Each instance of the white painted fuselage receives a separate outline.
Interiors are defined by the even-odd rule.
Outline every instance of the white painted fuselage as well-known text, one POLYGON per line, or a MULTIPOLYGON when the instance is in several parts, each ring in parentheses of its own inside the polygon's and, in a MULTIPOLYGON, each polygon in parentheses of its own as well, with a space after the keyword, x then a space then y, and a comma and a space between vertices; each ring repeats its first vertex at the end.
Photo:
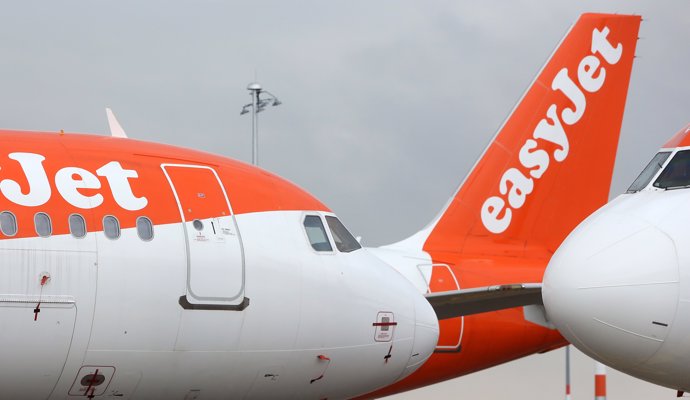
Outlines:
MULTIPOLYGON (((244 165, 217 165, 218 160, 185 161, 183 173, 198 173, 198 180, 184 180, 161 161, 142 157, 146 165, 124 160, 130 169, 138 168, 138 178, 128 178, 138 197, 149 197, 146 210, 119 210, 106 189, 100 191, 113 206, 108 212, 100 207, 55 206, 60 194, 50 185, 51 198, 31 209, 14 203, 8 196, 0 195, 0 327, 0 399, 120 398, 153 399, 289 398, 294 399, 351 398, 391 384, 414 372, 432 353, 437 342, 438 324, 433 310, 420 292, 400 274, 362 248, 341 252, 326 217, 336 217, 328 210, 299 209, 233 213, 228 201, 241 195, 244 165), (316 251, 304 226, 307 215, 323 222, 329 251, 316 251), (188 217, 214 195, 225 210, 218 215, 195 218, 188 217), (67 214, 86 217, 86 234, 59 232, 67 229, 67 214), (122 224, 118 237, 106 236, 106 218, 115 216, 122 224), (38 213, 51 217, 52 234, 41 235, 38 213), (166 219, 154 198, 166 198, 173 222, 157 222, 166 219), (152 215, 152 238, 138 218, 152 215), (218 181, 216 188, 195 187, 205 178, 218 181)), ((277 180, 268 183, 283 204, 306 194, 277 180)), ((25 182, 20 175, 9 175, 16 162, 0 156, 1 178, 25 182)), ((79 179, 72 175, 78 194, 94 196, 79 179)), ((252 208, 252 198, 236 201, 241 207, 252 208)), ((35 195, 37 186, 28 185, 35 195)), ((118 158, 116 151, 106 157, 118 158)))

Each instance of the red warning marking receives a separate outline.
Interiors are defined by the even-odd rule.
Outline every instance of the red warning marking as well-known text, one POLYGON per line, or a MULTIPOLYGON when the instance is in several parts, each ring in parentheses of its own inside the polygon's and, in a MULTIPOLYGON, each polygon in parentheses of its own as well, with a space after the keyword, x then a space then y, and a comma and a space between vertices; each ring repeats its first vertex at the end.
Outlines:
POLYGON ((382 312, 377 313, 376 320, 371 324, 375 328, 374 339, 377 342, 388 342, 392 340, 393 335, 395 328, 398 324, 395 320, 393 312, 382 312))
POLYGON ((376 322, 371 325, 376 327, 379 326, 397 326, 398 323, 396 322, 376 322))
POLYGON ((43 287, 45 286, 50 278, 49 274, 45 274, 41 276, 40 283, 40 287, 39 300, 37 304, 37 305, 33 311, 34 313, 34 321, 37 321, 38 313, 40 313, 40 308, 42 296, 43 287))
POLYGON ((312 384, 317 381, 321 380, 324 376, 326 371, 328 368, 330 364, 331 360, 330 358, 324 355, 319 355, 318 354, 317 359, 321 361, 326 361, 327 363, 323 370, 323 372, 317 377, 313 379, 311 379, 310 384, 312 384))
POLYGON ((89 398, 93 398, 95 389, 93 387, 97 380, 99 369, 96 369, 90 380, 89 379, 89 384, 85 392, 85 396, 89 398), (89 390, 91 390, 91 392, 89 395, 89 390))
MULTIPOLYGON (((111 366, 101 366, 92 365, 88 366, 82 366, 79 370, 68 393, 71 396, 75 396, 93 398, 103 396, 115 373, 115 368, 111 366)), ((112 396, 117 396, 116 394, 112 394, 112 396)))

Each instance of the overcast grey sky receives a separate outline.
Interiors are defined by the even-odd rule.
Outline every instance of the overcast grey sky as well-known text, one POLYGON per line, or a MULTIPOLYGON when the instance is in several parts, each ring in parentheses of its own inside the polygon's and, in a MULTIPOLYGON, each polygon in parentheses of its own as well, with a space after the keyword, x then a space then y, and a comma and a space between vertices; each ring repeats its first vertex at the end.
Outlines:
MULTIPOLYGON (((643 18, 612 189, 614 195, 624 190, 663 142, 689 121, 690 0, 622 2, 582 1, 317 1, 75 1, 1 1, 0 128, 107 133, 104 106, 111 106, 130 136, 220 153, 246 161, 251 159, 250 117, 238 115, 242 105, 250 100, 245 86, 256 77, 285 103, 260 115, 262 166, 303 186, 331 207, 368 246, 390 243, 412 234, 431 220, 452 193, 566 30, 583 11, 639 13, 643 18)), ((562 350, 531 358, 399 397, 403 399, 439 397, 552 399, 562 395, 562 350)), ((610 387, 611 398, 646 399, 659 393, 671 397, 673 393, 616 374, 610 387)), ((591 363, 576 356, 575 374, 583 379, 574 387, 574 400, 591 398, 591 363)))

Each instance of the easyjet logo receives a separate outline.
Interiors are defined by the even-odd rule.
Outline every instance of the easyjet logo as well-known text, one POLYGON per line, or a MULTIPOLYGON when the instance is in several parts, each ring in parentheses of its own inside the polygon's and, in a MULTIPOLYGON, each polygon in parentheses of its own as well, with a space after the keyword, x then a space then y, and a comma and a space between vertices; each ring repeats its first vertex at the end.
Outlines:
POLYGON ((575 107, 559 110, 556 104, 550 105, 544 118, 540 120, 533 132, 531 138, 526 140, 519 152, 519 166, 510 168, 503 173, 498 187, 500 195, 492 196, 486 199, 481 208, 481 219, 486 229, 495 234, 502 233, 510 226, 514 210, 520 209, 526 203, 528 195, 534 190, 535 180, 539 179, 548 171, 551 160, 562 163, 569 155, 569 142, 564 125, 571 126, 578 122, 586 111, 587 94, 594 93, 600 90, 606 79, 606 70, 602 64, 602 60, 612 66, 620 60, 623 50, 622 44, 613 45, 608 41, 609 27, 602 30, 594 29, 592 33, 591 54, 585 56, 579 63, 576 74, 577 82, 572 80, 570 71, 566 68, 560 70, 551 83, 551 89, 556 92, 561 92, 575 107), (548 142, 557 146, 551 153, 541 147, 548 142))
POLYGON ((43 165, 44 156, 32 153, 15 152, 8 155, 9 159, 18 162, 28 183, 28 192, 24 193, 19 183, 13 179, 7 178, 0 180, 0 193, 11 202, 21 206, 34 207, 43 205, 51 199, 52 191, 49 179, 53 180, 60 196, 72 206, 83 209, 90 209, 100 206, 104 199, 103 194, 99 192, 89 195, 84 194, 80 190, 101 190, 101 183, 99 176, 104 177, 108 183, 112 195, 117 204, 125 210, 134 211, 142 209, 149 203, 145 197, 137 197, 133 194, 129 179, 138 178, 138 173, 133 170, 124 169, 118 161, 112 161, 102 166, 93 173, 85 169, 76 167, 63 167, 53 176, 49 177, 43 165))

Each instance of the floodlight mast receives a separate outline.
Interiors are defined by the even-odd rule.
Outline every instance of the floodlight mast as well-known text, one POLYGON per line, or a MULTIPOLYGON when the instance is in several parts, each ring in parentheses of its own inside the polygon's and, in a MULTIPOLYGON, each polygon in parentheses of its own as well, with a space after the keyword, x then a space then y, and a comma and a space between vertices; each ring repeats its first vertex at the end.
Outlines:
POLYGON ((240 116, 241 115, 248 113, 251 107, 252 119, 252 164, 259 166, 258 123, 258 113, 264 110, 266 106, 270 105, 275 106, 282 104, 273 94, 263 89, 258 82, 252 82, 247 87, 252 97, 252 102, 243 106, 240 116), (262 99, 261 97, 262 92, 268 96, 262 99))

